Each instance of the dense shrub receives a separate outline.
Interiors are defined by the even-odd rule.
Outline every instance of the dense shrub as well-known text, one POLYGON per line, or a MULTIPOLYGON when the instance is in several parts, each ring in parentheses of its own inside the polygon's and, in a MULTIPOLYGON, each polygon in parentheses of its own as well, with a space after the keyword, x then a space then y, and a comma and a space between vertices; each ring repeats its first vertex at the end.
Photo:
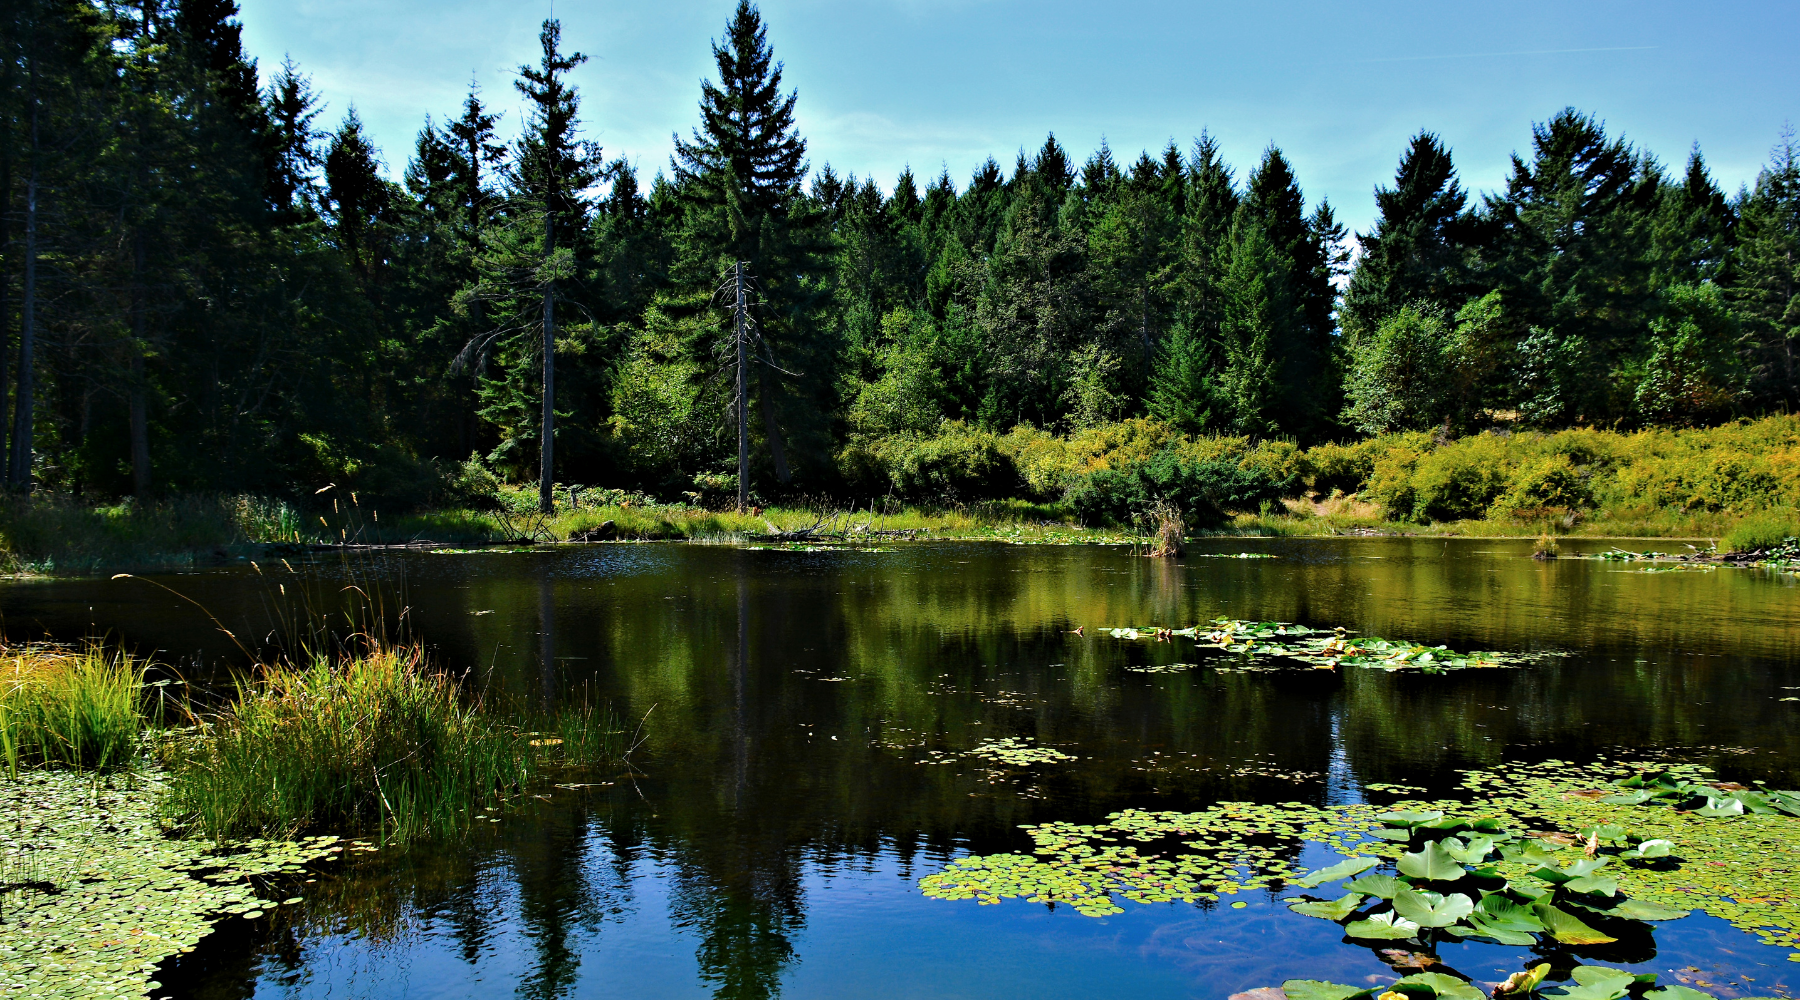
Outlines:
POLYGON ((903 434, 858 442, 848 446, 839 461, 853 484, 914 500, 951 501, 998 499, 1016 496, 1025 488, 1011 457, 1002 449, 999 435, 958 422, 945 422, 935 435, 903 434))
POLYGON ((1069 503, 1083 522, 1124 524, 1145 514, 1157 502, 1172 504, 1190 527, 1216 527, 1226 522, 1231 514, 1256 511, 1265 504, 1276 502, 1291 491, 1293 478, 1279 479, 1267 469, 1225 459, 1189 461, 1173 447, 1140 464, 1121 469, 1107 468, 1093 472, 1069 491, 1069 503))
POLYGON ((1501 516, 1523 516, 1552 509, 1573 510, 1591 506, 1592 499, 1587 480, 1566 454, 1552 453, 1525 464, 1509 475, 1505 491, 1493 503, 1491 513, 1501 516))

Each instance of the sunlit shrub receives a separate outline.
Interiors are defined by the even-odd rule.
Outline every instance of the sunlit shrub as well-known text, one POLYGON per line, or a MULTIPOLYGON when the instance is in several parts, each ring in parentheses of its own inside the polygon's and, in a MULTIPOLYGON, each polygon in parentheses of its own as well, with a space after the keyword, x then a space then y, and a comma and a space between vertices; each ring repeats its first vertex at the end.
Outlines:
POLYGON ((1267 504, 1277 502, 1290 491, 1291 481, 1278 479, 1268 471, 1225 457, 1202 461, 1190 461, 1173 447, 1143 462, 1124 468, 1102 468, 1091 473, 1069 490, 1068 504, 1085 523, 1123 525, 1146 514, 1157 504, 1172 505, 1190 527, 1217 527, 1226 522, 1231 514, 1257 511, 1267 504))
POLYGON ((1556 508, 1571 510, 1589 507, 1592 502, 1587 480, 1576 468, 1566 453, 1545 456, 1523 465, 1508 476, 1505 491, 1493 502, 1491 513, 1497 516, 1515 516, 1526 511, 1556 508))
POLYGON ((905 498, 949 501, 1004 498, 1017 495, 1023 486, 1012 459, 1001 448, 999 435, 958 422, 945 422, 934 435, 903 434, 852 444, 840 458, 840 465, 856 479, 905 498))

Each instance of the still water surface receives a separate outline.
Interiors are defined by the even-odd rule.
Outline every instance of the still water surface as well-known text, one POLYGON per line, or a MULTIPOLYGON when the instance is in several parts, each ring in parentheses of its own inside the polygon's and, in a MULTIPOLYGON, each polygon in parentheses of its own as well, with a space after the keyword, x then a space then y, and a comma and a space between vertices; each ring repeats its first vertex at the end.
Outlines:
MULTIPOLYGON (((516 554, 403 554, 362 565, 443 663, 514 699, 605 698, 643 734, 635 776, 603 789, 563 790, 461 844, 385 852, 322 878, 279 920, 234 921, 159 977, 172 997, 1140 997, 1218 997, 1296 977, 1359 983, 1394 974, 1373 949, 1344 942, 1336 925, 1290 913, 1275 897, 1251 894, 1246 908, 1124 902, 1125 914, 1099 920, 1014 900, 992 907, 922 898, 916 880, 961 854, 1030 849, 1019 823, 1097 820, 1120 808, 1193 809, 1221 800, 1361 802, 1367 783, 1404 783, 1447 794, 1466 770, 1511 761, 1670 750, 1735 778, 1800 788, 1800 703, 1780 701, 1800 691, 1800 592, 1793 577, 1757 571, 1656 572, 1588 560, 1530 561, 1528 542, 1426 539, 1221 541, 1203 551, 1268 553, 1275 559, 1148 560, 1124 548, 927 543, 885 552, 792 552, 674 544, 585 546, 516 554), (1429 676, 1349 671, 1139 673, 1127 667, 1198 660, 1191 643, 1131 643, 1094 636, 1097 625, 1187 625, 1217 616, 1294 622, 1475 649, 1558 653, 1530 667, 1429 676), (996 772, 971 759, 924 762, 1002 736, 1026 736, 1080 758, 1065 764, 996 772)), ((98 628, 200 675, 220 672, 229 644, 193 606, 135 580, 32 582, 0 588, 8 634, 69 637, 98 628)), ((1724 995, 1786 995, 1800 988, 1799 964, 1721 921, 1700 914, 1658 926, 1654 947, 1608 958, 1647 971, 1697 970, 1724 995)), ((247 637, 266 636, 281 624, 276 582, 301 580, 265 565, 161 578, 247 637)), ((1523 965, 1524 949, 1464 942, 1443 946, 1444 961, 1477 980, 1497 980, 1523 965)))

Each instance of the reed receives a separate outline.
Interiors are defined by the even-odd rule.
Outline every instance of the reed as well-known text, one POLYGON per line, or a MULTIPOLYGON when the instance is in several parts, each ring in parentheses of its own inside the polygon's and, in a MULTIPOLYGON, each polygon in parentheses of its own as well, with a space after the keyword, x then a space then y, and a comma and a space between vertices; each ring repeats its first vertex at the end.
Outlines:
POLYGON ((9 774, 16 776, 20 765, 46 765, 109 771, 128 764, 136 752, 143 724, 139 709, 144 687, 143 667, 122 652, 108 651, 94 643, 79 648, 35 644, 20 646, 0 646, 0 755, 9 774))
POLYGON ((613 764, 623 757, 620 735, 608 712, 590 709, 563 711, 530 730, 466 697, 455 677, 430 666, 416 647, 376 646, 359 655, 269 665, 240 680, 236 700, 204 722, 197 731, 164 744, 163 757, 172 774, 164 811, 174 823, 215 839, 239 836, 289 836, 308 827, 376 832, 385 841, 450 835, 466 828, 476 812, 525 793, 532 783, 554 767, 613 764))

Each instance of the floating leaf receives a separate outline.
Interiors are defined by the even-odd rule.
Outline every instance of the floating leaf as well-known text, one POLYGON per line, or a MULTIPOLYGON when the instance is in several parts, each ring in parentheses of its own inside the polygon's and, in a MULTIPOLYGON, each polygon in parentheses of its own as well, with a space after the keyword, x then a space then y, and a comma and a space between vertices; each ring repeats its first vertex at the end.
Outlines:
POLYGON ((1420 812, 1408 811, 1394 811, 1379 814, 1376 818, 1393 826, 1410 828, 1443 819, 1446 813, 1440 811, 1420 812))
POLYGON ((1397 990, 1415 986, 1428 988, 1435 996, 1449 1000, 1487 1000, 1487 994, 1477 987, 1466 981, 1444 974, 1430 971, 1412 974, 1400 979, 1393 984, 1393 988, 1397 990))
POLYGON ((1540 900, 1533 904, 1533 912, 1544 925, 1547 931, 1561 943, 1573 945, 1588 945, 1610 943, 1618 940, 1589 926, 1573 915, 1555 906, 1547 900, 1540 900))
POLYGON ((1444 896, 1434 892, 1423 892, 1408 889, 1397 893, 1393 900, 1394 913, 1422 927, 1446 927, 1456 923, 1474 911, 1474 903, 1468 896, 1460 893, 1444 896))
POLYGON ((1419 925, 1403 918, 1390 911, 1352 922, 1345 926, 1345 932, 1351 937, 1380 940, 1402 940, 1414 937, 1420 929, 1419 925))
POLYGON ((1323 981, 1309 980, 1287 980, 1281 987, 1288 1000, 1344 1000, 1372 993, 1369 989, 1323 981))
POLYGON ((1291 884, 1305 888, 1313 888, 1328 882, 1357 875, 1379 864, 1379 859, 1370 857, 1346 859, 1330 866, 1310 872, 1298 879, 1291 880, 1291 884))
POLYGON ((1401 854, 1398 866, 1401 873, 1409 877, 1431 881, 1454 881, 1464 877, 1465 869, 1435 842, 1429 842, 1420 851, 1401 854))
POLYGON ((1377 874, 1373 875, 1365 875, 1344 884, 1347 889, 1381 899, 1392 899, 1397 893, 1408 890, 1411 886, 1394 876, 1377 874))
POLYGON ((1624 899, 1605 911, 1608 915, 1630 919, 1648 921, 1666 921, 1686 916, 1692 911, 1684 909, 1678 909, 1639 899, 1624 899))
POLYGON ((1717 1000, 1710 995, 1680 984, 1672 984, 1662 988, 1645 992, 1644 997, 1648 1000, 1717 1000))
POLYGON ((1308 901, 1290 902, 1289 908, 1295 912, 1304 915, 1324 918, 1335 922, 1345 919, 1359 907, 1366 897, 1353 891, 1333 901, 1308 901))
POLYGON ((1669 857, 1674 847, 1672 842, 1662 839, 1653 839, 1643 841, 1634 848, 1622 853, 1621 857, 1631 859, 1649 859, 1669 857))

